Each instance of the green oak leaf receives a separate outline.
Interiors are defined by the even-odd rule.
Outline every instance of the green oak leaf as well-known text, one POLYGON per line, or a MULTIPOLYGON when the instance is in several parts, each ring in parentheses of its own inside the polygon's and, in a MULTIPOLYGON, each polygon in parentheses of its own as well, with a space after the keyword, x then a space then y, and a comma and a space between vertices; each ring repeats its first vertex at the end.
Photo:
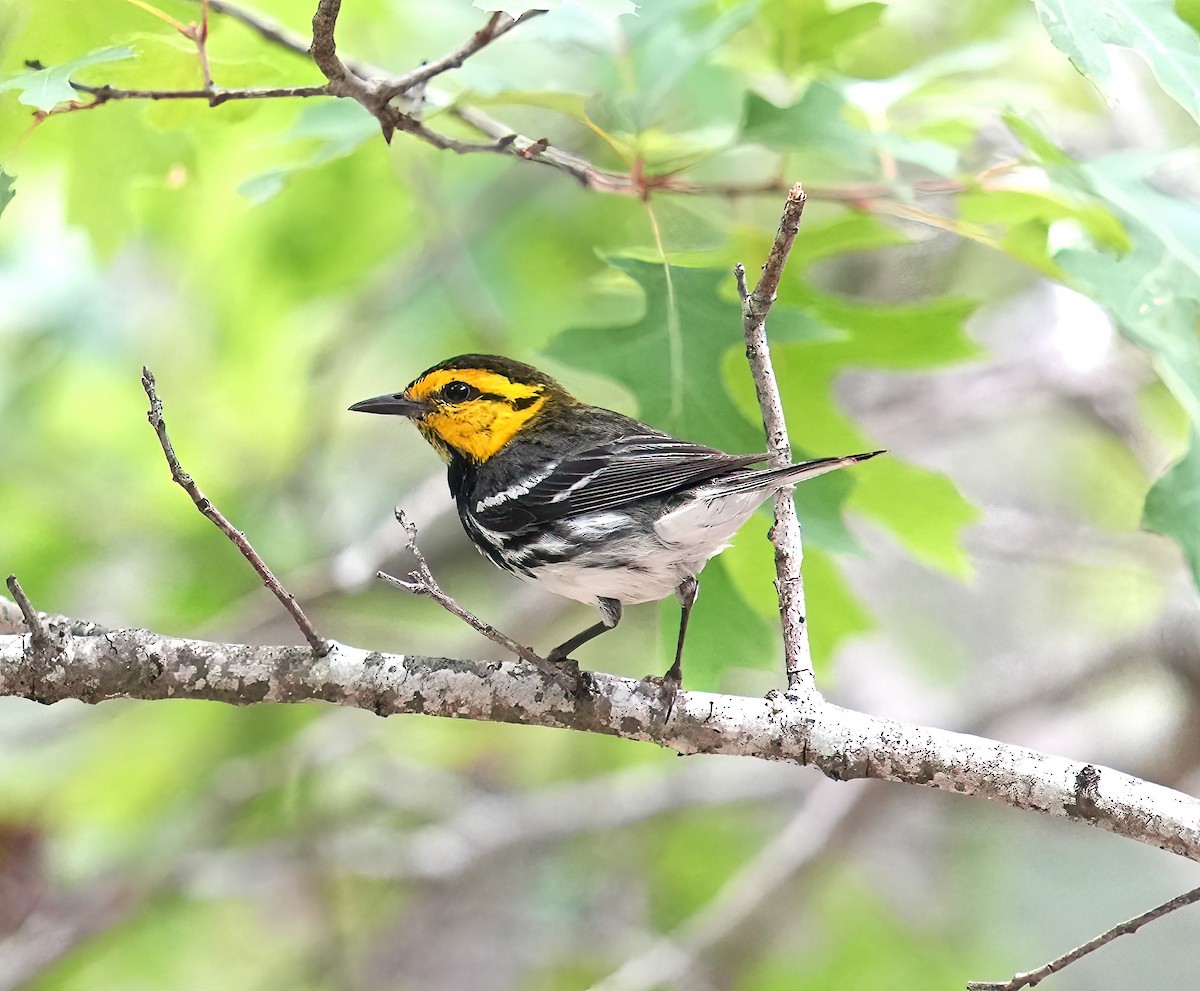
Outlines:
POLYGON ((81 95, 70 85, 70 77, 79 70, 92 65, 123 60, 135 57, 133 49, 126 47, 111 47, 91 52, 63 64, 29 71, 0 82, 0 91, 19 90, 18 100, 22 103, 47 112, 59 104, 76 99, 81 95))
POLYGON ((1200 431, 1193 430, 1188 451, 1183 458, 1158 479, 1147 495, 1142 520, 1144 528, 1172 537, 1180 544, 1189 563, 1196 583, 1200 587, 1200 431))
POLYGON ((726 351, 742 344, 742 322, 738 306, 717 296, 723 284, 733 281, 731 273, 709 269, 692 269, 616 257, 608 262, 634 280, 644 293, 645 309, 640 319, 623 327, 569 329, 556 337, 545 353, 566 364, 605 374, 622 383, 638 398, 638 416, 652 425, 683 437, 730 451, 755 451, 765 446, 761 431, 731 403, 722 381, 721 360, 726 351), (678 330, 670 312, 669 271, 677 315, 678 330))
POLYGON ((14 177, 8 174, 0 167, 0 214, 2 214, 5 208, 15 195, 14 181, 14 177))
POLYGON ((817 148, 834 154, 844 163, 862 168, 873 167, 875 160, 870 147, 871 136, 853 126, 845 115, 846 99, 835 87, 820 81, 813 81, 797 102, 785 107, 777 106, 754 93, 747 94, 743 117, 741 139, 777 151, 817 148))
MULTIPOLYGON (((1090 195, 1112 211, 1128 233, 1130 248, 1122 254, 1071 247, 1058 251, 1053 257, 1069 283, 1107 309, 1127 337, 1154 357, 1158 375, 1187 414, 1194 433, 1200 429, 1200 333, 1200 201, 1167 193, 1173 173, 1192 174, 1200 163, 1194 150, 1164 157, 1161 153, 1116 152, 1079 165, 1071 161, 1027 120, 1016 122, 1010 124, 1060 187, 1074 194, 1090 195)), ((1187 517, 1193 505, 1184 483, 1191 476, 1194 452, 1154 486, 1144 508, 1143 524, 1178 539, 1189 557, 1199 587, 1200 572, 1195 555, 1196 516, 1187 517)))
POLYGON ((1040 19, 1055 46, 1067 55, 1079 71, 1090 78, 1102 91, 1112 78, 1112 65, 1106 45, 1117 45, 1133 49, 1148 63, 1163 90, 1200 122, 1200 38, 1192 27, 1177 14, 1173 0, 1035 0, 1040 19))

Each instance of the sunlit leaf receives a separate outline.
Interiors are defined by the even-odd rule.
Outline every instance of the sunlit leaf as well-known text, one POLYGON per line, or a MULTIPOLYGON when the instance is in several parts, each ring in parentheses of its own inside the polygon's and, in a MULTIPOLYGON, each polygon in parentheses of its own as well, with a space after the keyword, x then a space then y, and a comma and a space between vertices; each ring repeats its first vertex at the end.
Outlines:
POLYGON ((1112 80, 1112 64, 1106 45, 1117 45, 1132 48, 1149 64, 1164 91, 1200 122, 1200 38, 1190 25, 1179 17, 1171 0, 1035 0, 1040 18, 1055 45, 1066 54, 1080 71, 1089 77, 1103 90, 1112 80))
POLYGON ((0 167, 0 214, 2 214, 5 208, 15 195, 14 177, 8 174, 0 167))
POLYGON ((638 322, 620 327, 571 329, 557 336, 546 353, 564 363, 613 377, 631 390, 638 400, 638 416, 650 424, 690 439, 732 451, 752 451, 763 447, 761 432, 729 401, 721 377, 721 359, 725 352, 742 343, 742 323, 737 305, 718 298, 718 289, 733 278, 729 272, 673 266, 670 271, 671 288, 668 292, 668 274, 661 265, 615 257, 610 263, 633 279, 644 292, 645 310, 638 322), (669 314, 673 298, 676 315, 669 314))
POLYGON ((782 108, 753 93, 747 94, 741 137, 774 150, 784 151, 811 148, 818 148, 835 154, 846 162, 865 167, 874 161, 869 150, 869 136, 852 125, 845 116, 846 100, 833 86, 814 80, 797 103, 782 108))
POLYGON ((133 58, 136 54, 130 47, 107 47, 55 66, 32 70, 0 82, 0 91, 20 90, 18 98, 21 103, 46 111, 50 110, 60 103, 67 102, 80 98, 81 94, 70 85, 71 76, 80 70, 93 65, 133 58))
POLYGON ((1193 431, 1188 450, 1184 457, 1164 474, 1150 490, 1146 498, 1142 524, 1145 528, 1172 537, 1180 544, 1190 565, 1195 582, 1200 588, 1200 431, 1193 431))

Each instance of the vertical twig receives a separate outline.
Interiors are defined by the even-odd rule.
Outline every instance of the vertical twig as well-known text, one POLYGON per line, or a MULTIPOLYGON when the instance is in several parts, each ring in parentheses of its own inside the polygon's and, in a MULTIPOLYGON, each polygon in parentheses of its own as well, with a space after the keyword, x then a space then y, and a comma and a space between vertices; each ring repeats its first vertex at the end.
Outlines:
POLYGON ((309 50, 314 62, 331 83, 338 83, 345 79, 347 70, 337 54, 334 32, 340 11, 341 0, 319 0, 312 22, 313 33, 311 46, 309 50))
POLYGON ((52 643, 40 616, 25 593, 15 575, 9 575, 6 584, 21 612, 23 618, 30 632, 30 645, 34 654, 44 653, 52 647, 52 643))
MULTIPOLYGON (((792 456, 779 389, 771 361, 766 333, 766 319, 776 293, 786 261, 798 232, 806 197, 802 186, 797 182, 789 191, 775 240, 754 291, 747 290, 745 268, 739 262, 734 271, 741 300, 747 353, 764 422, 772 468, 791 464, 792 456)), ((801 574, 802 548, 800 527, 790 489, 781 490, 775 497, 775 520, 771 535, 775 550, 776 586, 780 607, 789 689, 804 681, 812 688, 813 668, 806 622, 805 599, 801 574)))
POLYGON ((215 88, 207 51, 207 44, 209 28, 209 0, 201 0, 201 22, 198 28, 195 38, 197 49, 197 55, 201 69, 204 88, 212 92, 215 88))

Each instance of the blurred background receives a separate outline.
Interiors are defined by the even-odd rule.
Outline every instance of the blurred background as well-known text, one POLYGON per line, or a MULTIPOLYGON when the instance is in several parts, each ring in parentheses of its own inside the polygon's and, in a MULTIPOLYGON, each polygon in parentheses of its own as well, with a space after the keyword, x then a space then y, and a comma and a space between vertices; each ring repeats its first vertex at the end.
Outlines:
MULTIPOLYGON (((324 635, 365 648, 449 656, 494 657, 496 649, 436 608, 373 579, 409 567, 392 507, 406 508, 439 580, 466 606, 537 648, 555 644, 594 619, 586 607, 539 592, 490 567, 461 534, 436 456, 407 424, 345 412, 355 400, 398 389, 440 359, 466 351, 498 352, 548 368, 579 396, 730 451, 762 449, 730 267, 764 260, 789 182, 803 180, 812 199, 768 329, 798 454, 892 453, 799 489, 811 629, 820 685, 837 703, 1098 762, 1193 793, 1200 787, 1200 612, 1189 560, 1200 561, 1195 455, 1145 499, 1200 419, 1200 285, 1194 3, 1137 4, 1145 32, 1121 31, 1117 3, 1065 4, 1074 30, 1026 0, 654 2, 629 15, 622 0, 574 2, 524 24, 429 87, 428 124, 470 138, 444 107, 470 105, 608 169, 715 187, 699 194, 602 195, 547 167, 498 155, 442 153, 399 134, 386 146, 375 121, 350 101, 126 102, 64 114, 64 79, 155 89, 199 86, 195 48, 158 14, 191 22, 200 6, 183 0, 0 1, 0 162, 16 196, 0 193, 0 573, 16 572, 38 608, 118 626, 224 640, 298 643, 298 633, 237 554, 171 482, 146 417, 139 370, 152 368, 182 463, 285 580, 324 635)), ((1193 865, 1124 839, 974 800, 876 782, 833 785, 813 770, 724 757, 677 758, 651 746, 549 730, 345 711, 317 704, 239 708, 196 702, 39 705, 0 698, 0 989, 635 989, 950 988, 1031 968, 1197 883, 1193 865)), ((784 683, 765 514, 705 571, 684 670, 686 687, 760 696, 784 683)), ((487 19, 464 1, 346 0, 336 35, 343 52, 399 72, 456 48, 487 19)), ((1184 910, 1048 979, 1058 990, 1181 987, 1200 983, 1196 917, 1184 910)), ((208 53, 220 86, 320 84, 309 61, 214 12, 208 53)), ((585 666, 635 676, 666 669, 678 619, 674 602, 629 609, 620 628, 579 653, 585 666)), ((258 0, 255 9, 304 36, 313 0, 258 0)))

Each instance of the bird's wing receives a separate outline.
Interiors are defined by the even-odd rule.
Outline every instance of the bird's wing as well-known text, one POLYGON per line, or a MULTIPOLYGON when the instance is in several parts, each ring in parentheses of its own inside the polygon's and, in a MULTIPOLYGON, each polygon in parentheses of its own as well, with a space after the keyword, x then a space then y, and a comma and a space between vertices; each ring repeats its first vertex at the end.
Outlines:
POLYGON ((730 455, 711 448, 662 435, 638 433, 608 441, 586 450, 568 455, 543 474, 532 476, 475 504, 471 509, 480 523, 491 531, 504 532, 591 512, 607 510, 693 488, 704 483, 736 473, 750 465, 765 460, 767 455, 730 455))

